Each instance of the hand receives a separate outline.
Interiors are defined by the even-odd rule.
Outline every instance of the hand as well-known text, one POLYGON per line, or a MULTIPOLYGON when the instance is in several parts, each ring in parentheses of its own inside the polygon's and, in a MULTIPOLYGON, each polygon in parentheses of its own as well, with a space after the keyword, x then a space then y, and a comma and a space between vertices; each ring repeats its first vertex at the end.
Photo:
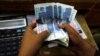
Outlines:
POLYGON ((21 47, 19 51, 19 56, 35 56, 37 52, 41 46, 43 42, 48 36, 49 35, 48 31, 45 31, 39 34, 35 33, 37 32, 33 30, 36 26, 36 22, 34 20, 33 23, 27 27, 26 32, 24 34, 24 38, 23 36, 21 47))
POLYGON ((76 56, 94 56, 95 52, 96 49, 94 48, 88 43, 82 39, 82 38, 77 31, 74 30, 70 25, 66 24, 60 24, 59 27, 63 29, 68 32, 68 33, 70 40, 69 46, 71 50, 75 52, 76 54, 76 56))

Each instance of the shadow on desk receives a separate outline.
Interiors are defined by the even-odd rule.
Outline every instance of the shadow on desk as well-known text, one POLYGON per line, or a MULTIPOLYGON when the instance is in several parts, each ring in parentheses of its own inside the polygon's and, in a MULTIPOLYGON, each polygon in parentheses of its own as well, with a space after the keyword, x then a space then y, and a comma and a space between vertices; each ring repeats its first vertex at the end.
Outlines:
POLYGON ((41 50, 40 50, 38 55, 36 56, 75 56, 75 53, 73 52, 68 48, 64 47, 60 45, 55 47, 50 48, 49 49, 47 45, 43 46, 42 46, 41 50))

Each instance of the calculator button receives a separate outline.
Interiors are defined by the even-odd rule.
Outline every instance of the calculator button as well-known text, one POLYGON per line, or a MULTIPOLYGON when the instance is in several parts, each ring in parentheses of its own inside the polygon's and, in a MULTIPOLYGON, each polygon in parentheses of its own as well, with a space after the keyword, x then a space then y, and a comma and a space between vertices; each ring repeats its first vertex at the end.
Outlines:
POLYGON ((7 37, 11 36, 9 35, 8 33, 7 37))
POLYGON ((18 33, 18 36, 21 36, 22 34, 23 33, 18 33))
POLYGON ((11 52, 7 52, 6 55, 11 55, 11 52))
POLYGON ((6 36, 5 35, 1 35, 2 38, 6 36))
POLYGON ((0 53, 0 56, 4 56, 6 54, 4 53, 0 53))
POLYGON ((21 29, 17 29, 17 33, 22 32, 21 29))
POLYGON ((10 30, 6 30, 7 33, 10 33, 12 31, 10 30))
POLYGON ((7 50, 11 50, 12 49, 8 47, 7 50))
POLYGON ((25 29, 22 29, 22 32, 25 32, 25 29))
POLYGON ((16 34, 12 34, 12 36, 16 36, 16 34))
POLYGON ((16 42, 13 42, 12 45, 16 45, 16 42))

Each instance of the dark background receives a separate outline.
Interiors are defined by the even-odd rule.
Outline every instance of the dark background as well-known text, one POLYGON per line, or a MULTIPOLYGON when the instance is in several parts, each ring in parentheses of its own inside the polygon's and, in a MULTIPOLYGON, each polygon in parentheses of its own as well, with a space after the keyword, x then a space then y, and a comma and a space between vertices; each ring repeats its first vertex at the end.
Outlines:
POLYGON ((99 26, 100 26, 100 0, 0 0, 0 12, 1 14, 4 13, 2 14, 7 13, 34 13, 34 4, 38 3, 51 2, 60 2, 66 4, 72 5, 76 7, 75 8, 78 10, 78 14, 82 14, 86 19, 87 22, 90 27, 99 26))

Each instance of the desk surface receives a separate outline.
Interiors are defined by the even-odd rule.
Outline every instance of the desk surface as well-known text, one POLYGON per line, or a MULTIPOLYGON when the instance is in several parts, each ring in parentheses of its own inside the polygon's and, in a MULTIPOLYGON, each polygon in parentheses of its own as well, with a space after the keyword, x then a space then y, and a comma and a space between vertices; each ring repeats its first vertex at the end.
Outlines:
MULTIPOLYGON (((50 48, 49 49, 47 45, 45 45, 43 46, 42 47, 39 52, 37 56, 75 56, 73 52, 67 48, 59 45, 59 46, 54 47, 50 48)), ((77 18, 77 20, 80 24, 88 38, 88 39, 85 40, 90 43, 94 48, 98 49, 98 48, 94 40, 92 35, 86 22, 84 17, 80 16, 75 17, 77 18)))
POLYGON ((85 33, 88 38, 88 39, 85 40, 88 42, 98 50, 98 49, 97 45, 95 41, 89 28, 86 22, 84 17, 80 15, 76 17, 77 19, 77 20, 85 33))

